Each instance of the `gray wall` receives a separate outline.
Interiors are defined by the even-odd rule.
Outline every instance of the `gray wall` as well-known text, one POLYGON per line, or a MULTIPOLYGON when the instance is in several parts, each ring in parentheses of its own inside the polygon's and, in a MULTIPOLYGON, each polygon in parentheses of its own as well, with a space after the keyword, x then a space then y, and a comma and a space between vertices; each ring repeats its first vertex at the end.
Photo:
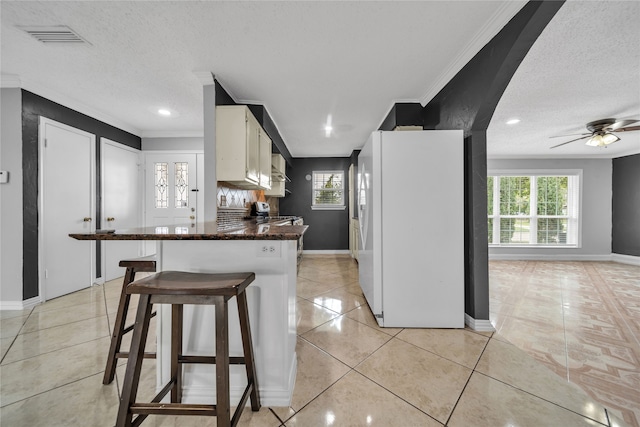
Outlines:
POLYGON ((633 256, 640 256, 640 154, 613 159, 613 193, 612 216, 613 220, 612 245, 612 253, 633 256))
POLYGON ((489 247, 489 255, 493 258, 518 258, 543 259, 547 258, 558 259, 596 259, 610 256, 612 241, 611 237, 612 227, 612 159, 563 159, 543 160, 536 159, 502 160, 488 160, 488 170, 507 169, 515 170, 522 169, 548 170, 553 169, 582 169, 581 205, 580 210, 582 218, 582 245, 578 248, 545 248, 539 247, 521 248, 489 247))
POLYGON ((159 151, 192 150, 203 151, 204 147, 203 137, 158 137, 156 138, 142 138, 141 142, 143 151, 159 151))
POLYGON ((22 284, 23 277, 22 270, 23 238, 22 229, 23 220, 22 211, 23 200, 22 193, 22 136, 21 117, 22 101, 21 90, 17 88, 2 88, 0 92, 0 109, 1 113, 0 128, 0 169, 9 172, 9 183, 0 185, 0 248, 0 299, 2 303, 14 302, 21 303, 23 299, 22 284))
POLYGON ((349 225, 350 221, 347 208, 343 210, 312 210, 312 183, 304 178, 307 174, 311 175, 313 171, 330 170, 343 170, 345 175, 345 205, 348 207, 348 172, 350 164, 350 158, 292 158, 293 167, 287 169, 287 175, 292 181, 285 186, 292 192, 279 200, 280 215, 294 215, 303 216, 305 224, 310 226, 304 237, 304 250, 349 250, 349 225))

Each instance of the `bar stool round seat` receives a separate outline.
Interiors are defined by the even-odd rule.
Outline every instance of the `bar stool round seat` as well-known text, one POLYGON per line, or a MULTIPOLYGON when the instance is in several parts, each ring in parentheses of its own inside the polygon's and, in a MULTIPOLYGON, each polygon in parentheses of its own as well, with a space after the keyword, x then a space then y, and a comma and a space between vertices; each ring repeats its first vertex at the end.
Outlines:
MULTIPOLYGON (((154 254, 149 256, 132 259, 121 260, 118 266, 126 268, 121 290, 118 308, 111 339, 110 347, 103 379, 103 384, 108 384, 112 382, 115 376, 117 359, 128 357, 128 352, 121 352, 121 345, 123 336, 133 330, 133 325, 125 326, 126 317, 131 297, 126 291, 126 286, 135 280, 136 273, 141 272, 156 272, 156 258, 154 254)), ((156 358, 155 352, 145 353, 145 358, 156 358)), ((155 316, 155 311, 151 316, 155 316)))
POLYGON ((123 384, 116 427, 139 425, 149 415, 203 415, 216 416, 218 427, 236 426, 249 397, 253 411, 260 410, 260 403, 245 289, 256 278, 253 272, 233 273, 198 273, 175 271, 165 271, 130 283, 126 288, 127 295, 139 294, 139 299, 134 330, 123 384), (152 307, 156 303, 171 304, 171 379, 150 403, 136 403, 136 398, 152 307), (193 356, 182 354, 183 304, 211 305, 215 306, 215 318, 216 356, 193 356), (186 363, 216 364, 216 405, 182 404, 182 366, 186 363), (235 296, 237 301, 244 357, 230 357, 228 335, 228 301, 235 296), (230 411, 229 364, 244 364, 246 369, 247 385, 232 418, 230 411), (170 404, 160 402, 170 392, 170 404))

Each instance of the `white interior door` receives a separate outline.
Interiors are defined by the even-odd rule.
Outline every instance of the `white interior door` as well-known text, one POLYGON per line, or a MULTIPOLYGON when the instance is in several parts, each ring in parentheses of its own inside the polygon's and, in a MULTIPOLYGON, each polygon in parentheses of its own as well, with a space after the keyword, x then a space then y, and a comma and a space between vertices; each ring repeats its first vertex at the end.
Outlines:
POLYGON ((146 154, 145 181, 145 202, 146 206, 145 221, 145 226, 165 226, 186 225, 197 222, 197 173, 196 154, 167 153, 159 154, 146 154))
MULTIPOLYGON (((137 150, 101 137, 102 210, 101 229, 124 229, 142 226, 142 181, 141 152, 137 150)), ((118 266, 120 260, 135 258, 141 255, 141 245, 139 241, 102 241, 102 278, 107 281, 124 275, 124 269, 118 266)))
POLYGON ((39 193, 40 197, 39 216, 41 220, 39 229, 40 287, 40 295, 46 300, 70 293, 91 286, 95 275, 95 241, 81 241, 70 238, 68 234, 94 231, 95 195, 95 136, 69 126, 41 117, 39 125, 40 173, 39 193))

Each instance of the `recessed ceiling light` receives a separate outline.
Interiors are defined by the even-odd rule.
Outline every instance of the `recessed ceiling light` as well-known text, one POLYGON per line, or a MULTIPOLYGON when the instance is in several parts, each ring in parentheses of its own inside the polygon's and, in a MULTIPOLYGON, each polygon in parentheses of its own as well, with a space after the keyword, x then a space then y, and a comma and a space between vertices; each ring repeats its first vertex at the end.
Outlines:
POLYGON ((520 122, 520 119, 514 118, 515 119, 511 119, 506 122, 506 124, 511 125, 512 125, 516 124, 520 122))
POLYGON ((324 126, 325 132, 325 137, 329 138, 333 129, 331 123, 332 119, 331 115, 328 115, 327 121, 325 127, 324 126))
POLYGON ((167 117, 172 115, 171 111, 167 109, 158 109, 157 113, 160 115, 164 116, 168 116, 167 117))

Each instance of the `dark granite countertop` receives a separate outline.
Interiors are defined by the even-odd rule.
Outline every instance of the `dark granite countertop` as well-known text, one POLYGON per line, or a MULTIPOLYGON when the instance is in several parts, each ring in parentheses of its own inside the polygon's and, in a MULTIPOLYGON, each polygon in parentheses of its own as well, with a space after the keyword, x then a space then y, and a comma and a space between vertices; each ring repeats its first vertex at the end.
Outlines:
POLYGON ((88 233, 73 233, 68 236, 78 240, 297 240, 306 232, 308 225, 297 226, 287 225, 276 225, 279 221, 258 224, 254 221, 244 221, 242 226, 231 227, 227 226, 220 226, 216 221, 202 223, 166 226, 160 226, 115 230, 115 232, 103 233, 99 231, 88 233))

